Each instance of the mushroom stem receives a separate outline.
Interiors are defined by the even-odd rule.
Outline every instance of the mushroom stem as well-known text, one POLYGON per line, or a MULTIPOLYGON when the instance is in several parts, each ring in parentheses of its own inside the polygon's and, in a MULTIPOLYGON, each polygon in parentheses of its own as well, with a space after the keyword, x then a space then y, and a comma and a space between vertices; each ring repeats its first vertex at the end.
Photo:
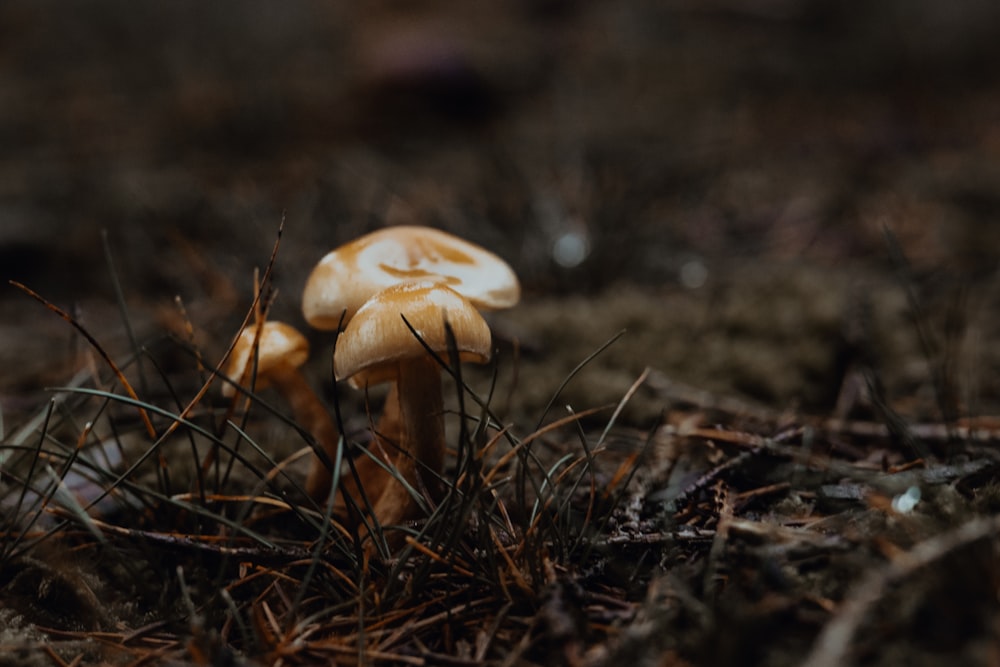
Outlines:
MULTIPOLYGON (((405 491, 398 483, 393 473, 389 472, 395 465, 402 441, 403 425, 401 419, 398 385, 394 381, 386 397, 381 417, 373 430, 373 439, 368 447, 368 453, 353 459, 353 472, 345 469, 340 480, 340 489, 333 512, 355 526, 359 523, 357 511, 368 514, 373 510, 383 492, 392 485, 399 487, 397 491, 405 491)), ((393 497, 406 499, 397 492, 393 497)))
MULTIPOLYGON (((443 400, 440 381, 440 370, 436 361, 429 354, 398 362, 396 393, 399 413, 398 448, 395 464, 399 477, 419 493, 433 500, 440 498, 442 487, 440 475, 443 469, 446 446, 444 426, 443 400)), ((375 503, 374 515, 381 525, 391 525, 419 517, 419 505, 408 490, 396 479, 392 479, 375 503)), ((391 410, 391 403, 387 402, 387 410, 391 410)), ((390 418, 390 427, 394 421, 390 418)))
MULTIPOLYGON (((288 402, 294 418, 303 429, 312 435, 331 461, 336 460, 339 437, 339 431, 333 419, 298 369, 287 364, 283 364, 269 372, 268 378, 274 387, 288 402)), ((309 496, 318 501, 325 500, 332 482, 332 471, 314 451, 305 485, 305 489, 309 496)))

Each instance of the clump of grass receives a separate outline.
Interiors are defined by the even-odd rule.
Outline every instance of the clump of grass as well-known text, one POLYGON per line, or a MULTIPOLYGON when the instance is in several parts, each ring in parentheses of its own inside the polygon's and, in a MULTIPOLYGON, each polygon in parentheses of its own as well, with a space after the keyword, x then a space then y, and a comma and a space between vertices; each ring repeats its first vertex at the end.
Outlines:
MULTIPOLYGON (((447 491, 439 503, 425 502, 427 518, 404 526, 369 525, 370 548, 332 513, 334 490, 325 506, 309 500, 297 476, 289 472, 296 455, 276 458, 253 435, 261 422, 282 421, 314 450, 312 437, 261 396, 248 392, 245 402, 220 403, 211 389, 221 377, 191 340, 172 339, 169 345, 191 357, 191 371, 179 380, 164 370, 154 352, 135 343, 132 357, 116 363, 78 321, 22 286, 86 338, 106 371, 54 389, 45 409, 0 443, 3 470, 0 575, 4 606, 14 608, 27 637, 31 628, 48 637, 31 645, 61 661, 85 660, 136 661, 184 660, 212 664, 228 660, 424 664, 558 656, 575 659, 609 628, 587 617, 605 615, 607 603, 587 582, 601 580, 600 540, 627 490, 641 452, 636 450, 608 474, 598 472, 606 440, 632 388, 596 439, 580 423, 613 407, 590 409, 546 422, 547 408, 535 430, 522 436, 490 408, 492 395, 478 396, 462 379, 454 349, 448 367, 457 404, 453 463, 442 480, 447 491)), ((273 295, 268 285, 272 257, 244 323, 265 313, 273 295)), ((352 469, 354 443, 342 439, 335 471, 352 469)))

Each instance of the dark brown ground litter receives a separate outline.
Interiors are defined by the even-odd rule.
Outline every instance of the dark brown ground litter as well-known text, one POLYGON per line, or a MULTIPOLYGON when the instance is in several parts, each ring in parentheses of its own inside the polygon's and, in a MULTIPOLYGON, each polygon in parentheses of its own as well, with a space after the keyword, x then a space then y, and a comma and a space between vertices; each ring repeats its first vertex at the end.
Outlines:
MULTIPOLYGON (((0 664, 344 664, 798 665, 997 664, 1000 309, 996 284, 1000 174, 999 10, 989 2, 767 3, 612 2, 384 3, 357 8, 339 4, 181 3, 142 8, 109 0, 72 5, 33 1, 0 5, 0 517, 0 664), (217 362, 250 307, 254 267, 266 267, 282 218, 285 226, 269 285, 278 290, 269 315, 302 327, 298 299, 310 267, 331 247, 386 224, 428 224, 491 247, 523 278, 523 304, 490 317, 500 351, 495 369, 466 368, 463 377, 509 431, 476 430, 482 409, 466 394, 467 438, 453 413, 449 426, 463 501, 444 506, 400 557, 360 564, 349 539, 323 532, 321 509, 302 504, 303 457, 272 468, 305 446, 277 395, 232 413, 214 388, 196 401, 208 365, 217 362), (98 352, 78 330, 6 280, 20 281, 69 315, 119 364, 148 412, 152 436, 122 390, 98 352)), ((331 406, 330 334, 309 332, 314 351, 306 376, 331 406)), ((367 439, 364 398, 341 388, 340 407, 351 442, 367 439)), ((461 406, 448 383, 449 409, 461 406)))

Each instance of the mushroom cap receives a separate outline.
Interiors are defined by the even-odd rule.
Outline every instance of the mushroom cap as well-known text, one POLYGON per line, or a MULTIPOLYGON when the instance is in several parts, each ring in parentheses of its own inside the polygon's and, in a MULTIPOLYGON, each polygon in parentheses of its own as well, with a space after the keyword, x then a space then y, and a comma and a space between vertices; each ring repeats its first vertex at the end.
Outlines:
POLYGON ((334 356, 334 373, 337 380, 351 378, 352 384, 358 387, 381 383, 395 378, 397 363, 427 355, 427 348, 440 355, 446 355, 448 348, 445 321, 451 326, 461 360, 484 363, 490 358, 492 341, 488 325, 475 307, 465 298, 447 286, 435 281, 420 281, 396 284, 378 293, 360 308, 339 337, 334 356), (424 344, 414 336, 406 322, 419 334, 424 344))
POLYGON ((315 328, 333 330, 337 328, 345 311, 344 321, 348 322, 365 302, 378 292, 402 281, 431 280, 443 283, 469 300, 477 309, 490 310, 511 307, 520 299, 520 285, 510 266, 496 255, 476 245, 437 229, 418 226, 396 226, 382 229, 363 236, 328 253, 313 270, 306 284, 302 303, 304 318, 315 328))
MULTIPOLYGON (((262 325, 258 341, 256 389, 263 389, 270 385, 269 376, 271 371, 282 365, 298 367, 305 363, 309 354, 309 345, 305 337, 293 327, 285 323, 268 321, 262 325)), ((233 348, 224 371, 226 375, 243 386, 249 385, 257 327, 248 325, 240 334, 233 348)), ((236 394, 236 386, 227 383, 222 386, 222 394, 228 398, 236 394)))

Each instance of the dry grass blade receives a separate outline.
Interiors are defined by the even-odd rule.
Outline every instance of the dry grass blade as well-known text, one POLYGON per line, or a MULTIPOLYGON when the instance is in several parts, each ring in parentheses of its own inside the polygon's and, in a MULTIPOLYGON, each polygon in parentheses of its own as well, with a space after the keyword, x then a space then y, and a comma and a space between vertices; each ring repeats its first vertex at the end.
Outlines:
POLYGON ((405 540, 407 545, 439 564, 445 566, 454 572, 466 577, 473 577, 474 573, 466 567, 464 567, 454 560, 447 560, 438 553, 423 544, 411 536, 406 536, 405 540))
POLYGON ((548 403, 542 411, 541 415, 535 428, 536 431, 540 429, 552 407, 558 399, 564 389, 572 380, 577 375, 599 355, 625 335, 626 331, 624 329, 619 331, 614 335, 603 343, 580 362, 566 375, 551 397, 548 403))
MULTIPOLYGON (((119 383, 131 398, 139 404, 139 397, 119 367, 91 334, 73 317, 26 286, 16 281, 10 280, 10 284, 24 292, 41 303, 50 310, 67 322, 83 336, 113 372, 119 383)), ((156 438, 157 434, 148 415, 145 410, 139 407, 139 414, 150 438, 156 438)))
MULTIPOLYGON (((29 490, 29 483, 33 479, 35 470, 41 457, 42 447, 48 428, 55 402, 50 400, 43 421, 38 444, 34 452, 26 477, 18 495, 14 508, 10 515, 15 522, 22 516, 22 509, 29 490)), ((0 555, 0 564, 6 562, 18 547, 23 536, 29 532, 34 520, 19 532, 18 537, 8 543, 4 543, 3 551, 0 555)))

